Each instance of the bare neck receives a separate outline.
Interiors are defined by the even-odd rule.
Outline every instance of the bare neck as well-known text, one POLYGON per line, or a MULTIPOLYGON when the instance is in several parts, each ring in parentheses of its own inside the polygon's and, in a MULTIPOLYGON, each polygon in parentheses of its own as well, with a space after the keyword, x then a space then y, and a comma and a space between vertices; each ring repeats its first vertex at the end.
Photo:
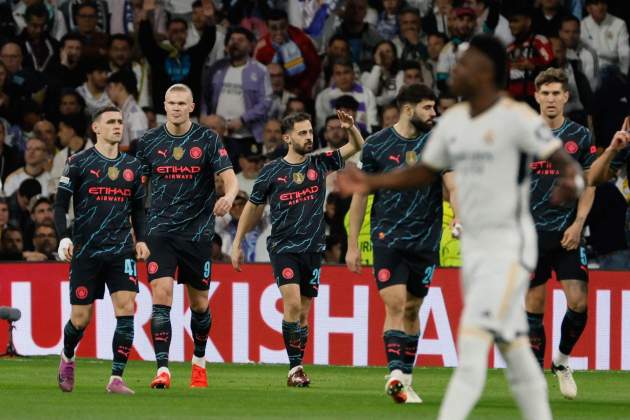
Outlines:
POLYGON ((284 160, 291 164, 298 164, 303 163, 306 159, 306 155, 302 155, 294 151, 292 147, 289 147, 287 154, 285 155, 284 160))
POLYGON ((542 118, 543 118, 550 128, 554 130, 560 128, 563 124, 565 120, 564 116, 561 114, 559 114, 554 117, 549 117, 543 114, 541 114, 542 118))
POLYGON ((171 134, 176 136, 180 136, 187 133, 192 125, 192 122, 189 118, 187 121, 181 124, 176 125, 169 121, 167 121, 166 126, 167 131, 171 134))
POLYGON ((413 124, 409 121, 405 119, 400 119, 393 127, 398 134, 404 138, 408 139, 412 139, 417 137, 419 133, 418 132, 413 124))
POLYGON ((476 117, 489 109, 501 98, 500 92, 494 87, 487 88, 483 88, 475 95, 468 99, 470 106, 470 112, 472 117, 476 117))
POLYGON ((109 159, 117 159, 119 152, 117 143, 110 143, 106 141, 101 139, 97 139, 96 145, 94 146, 99 153, 109 159))

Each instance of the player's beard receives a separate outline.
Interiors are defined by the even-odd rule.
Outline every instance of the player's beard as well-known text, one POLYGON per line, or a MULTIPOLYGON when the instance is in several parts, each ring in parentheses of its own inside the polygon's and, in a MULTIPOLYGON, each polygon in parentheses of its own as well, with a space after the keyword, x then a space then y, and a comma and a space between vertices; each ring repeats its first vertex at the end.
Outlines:
POLYGON ((420 118, 415 115, 411 118, 410 122, 413 125, 417 132, 426 132, 430 131, 433 125, 432 122, 434 120, 430 120, 427 122, 423 122, 420 118))
POLYGON ((302 156, 304 156, 312 152, 313 148, 313 144, 311 141, 310 143, 306 143, 303 145, 299 145, 295 143, 293 144, 293 148, 296 153, 302 156))

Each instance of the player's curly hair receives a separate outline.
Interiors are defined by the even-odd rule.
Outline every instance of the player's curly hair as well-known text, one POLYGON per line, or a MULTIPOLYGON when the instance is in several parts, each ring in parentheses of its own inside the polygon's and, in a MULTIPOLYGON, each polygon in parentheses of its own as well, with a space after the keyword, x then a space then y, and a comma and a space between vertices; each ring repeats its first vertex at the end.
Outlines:
POLYGON ((566 74, 563 70, 559 68, 554 68, 552 67, 545 70, 538 75, 535 80, 535 87, 537 92, 543 85, 554 83, 559 83, 562 85, 562 89, 566 92, 569 88, 568 83, 568 78, 566 74))
POLYGON ((310 114, 303 112, 297 112, 288 115, 282 119, 282 134, 286 134, 294 129, 294 125, 299 122, 306 121, 311 121, 311 117, 310 114))

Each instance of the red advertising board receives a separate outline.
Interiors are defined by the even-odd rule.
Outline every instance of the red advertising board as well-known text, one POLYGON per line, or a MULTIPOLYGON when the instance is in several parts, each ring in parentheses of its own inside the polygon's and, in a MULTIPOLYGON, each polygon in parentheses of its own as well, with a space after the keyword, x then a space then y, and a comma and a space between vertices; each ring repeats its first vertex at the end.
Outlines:
MULTIPOLYGON (((283 363, 287 362, 281 333, 282 303, 269 266, 265 264, 248 265, 238 274, 229 265, 217 264, 213 268, 210 302, 213 318, 213 325, 206 353, 209 361, 283 363)), ((381 336, 384 312, 369 268, 358 276, 339 266, 327 266, 322 269, 319 296, 313 304, 310 322, 310 336, 306 354, 306 363, 365 366, 386 364, 381 336)), ((59 263, 0 264, 0 306, 14 306, 22 311, 22 319, 15 324, 14 340, 18 351, 25 355, 59 354, 62 344, 62 329, 70 314, 67 274, 69 266, 59 263)), ((593 271, 589 285, 589 320, 585 331, 574 351, 572 364, 576 369, 630 370, 630 273, 593 271)), ((436 270, 432 286, 420 312, 422 338, 419 346, 417 364, 432 366, 456 366, 456 332, 462 304, 457 269, 436 270)), ((110 299, 106 298, 96 304, 93 319, 78 350, 78 356, 111 359, 111 339, 116 325, 110 299)), ((190 360, 193 345, 190 333, 190 313, 182 286, 176 286, 171 316, 173 328, 170 360, 190 360)), ((136 331, 132 355, 134 359, 155 360, 150 335, 151 296, 143 266, 138 266, 141 273, 140 292, 137 298, 136 331)), ((566 306, 563 294, 556 281, 549 283, 546 323, 548 336, 547 363, 553 347, 557 347, 561 323, 566 306)), ((6 321, 0 321, 0 349, 7 341, 6 321)), ((503 361, 491 354, 490 366, 501 367, 503 361)))

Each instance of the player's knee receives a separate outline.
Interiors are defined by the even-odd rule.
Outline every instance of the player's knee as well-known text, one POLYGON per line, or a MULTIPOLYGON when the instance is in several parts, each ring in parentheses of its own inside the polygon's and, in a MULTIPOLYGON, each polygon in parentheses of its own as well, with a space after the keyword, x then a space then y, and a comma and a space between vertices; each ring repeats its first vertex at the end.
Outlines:
POLYGON ((132 299, 127 300, 129 301, 122 302, 116 305, 115 310, 116 317, 117 316, 130 316, 134 314, 135 310, 135 301, 132 299))
POLYGON ((89 325, 90 319, 90 314, 89 312, 85 312, 81 311, 83 312, 76 312, 71 315, 71 321, 75 328, 80 329, 85 329, 89 325))
POLYGON ((386 306, 386 315, 391 319, 402 319, 405 315, 405 309, 404 302, 389 302, 386 306))
POLYGON ((301 318, 301 305, 299 300, 293 301, 294 300, 289 300, 284 302, 284 313, 292 319, 297 319, 301 318))
POLYGON ((471 354, 471 352, 462 352, 457 369, 460 376, 469 384, 476 387, 481 387, 485 382, 487 369, 485 364, 479 361, 475 354, 471 354))
POLYGON ((527 294, 526 299, 526 311, 533 313, 544 313, 545 307, 545 297, 546 299, 545 293, 541 293, 535 289, 531 289, 527 294))
POLYGON ((159 286, 161 285, 157 285, 152 288, 152 296, 153 304, 171 306, 172 302, 172 289, 167 287, 159 286))
POLYGON ((420 303, 412 302, 407 302, 404 309, 404 316, 405 320, 410 321, 416 321, 419 317, 420 303))
POLYGON ((586 313, 587 309, 587 303, 586 298, 582 299, 579 299, 571 302, 567 302, 567 307, 574 312, 581 313, 586 313))

